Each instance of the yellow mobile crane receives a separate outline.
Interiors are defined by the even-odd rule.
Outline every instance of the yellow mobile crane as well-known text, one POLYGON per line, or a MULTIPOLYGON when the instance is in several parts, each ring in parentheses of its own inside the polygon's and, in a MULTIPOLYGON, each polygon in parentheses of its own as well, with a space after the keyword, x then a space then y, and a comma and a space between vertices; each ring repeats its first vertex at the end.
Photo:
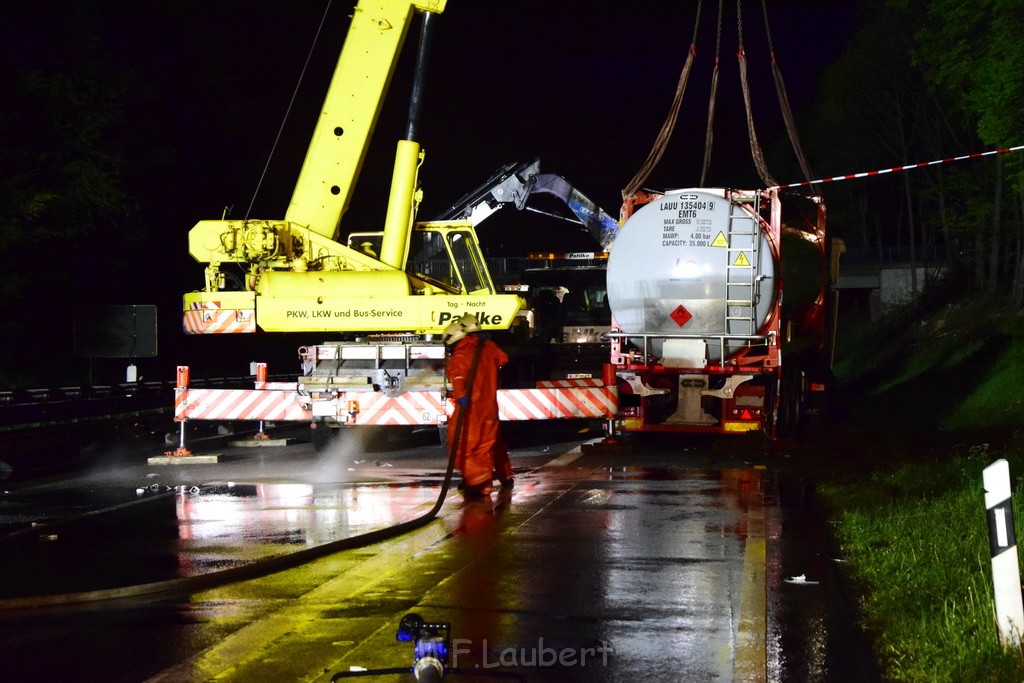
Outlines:
POLYGON ((316 331, 337 333, 376 332, 440 333, 450 321, 467 312, 477 315, 483 329, 508 329, 522 303, 518 296, 496 293, 471 224, 463 221, 414 223, 419 200, 418 169, 424 155, 415 139, 423 61, 432 14, 443 12, 445 0, 375 0, 359 1, 289 206, 283 220, 201 220, 189 233, 190 255, 206 265, 205 288, 184 296, 184 328, 189 334, 316 331), (379 255, 371 255, 351 248, 338 241, 342 218, 348 206, 390 80, 412 18, 418 11, 424 15, 423 30, 406 140, 399 140, 379 255), (229 292, 224 264, 247 265, 243 288, 229 292))
MULTIPOLYGON (((179 367, 174 419, 181 423, 182 441, 175 455, 188 455, 184 442, 185 420, 309 421, 313 426, 392 425, 445 425, 450 410, 445 399, 444 348, 439 335, 450 322, 467 313, 475 315, 484 330, 503 330, 530 320, 519 295, 497 293, 481 252, 472 217, 454 213, 440 221, 414 222, 419 202, 418 171, 423 155, 415 139, 423 69, 432 15, 443 12, 446 0, 359 0, 286 215, 282 220, 205 220, 189 231, 189 254, 206 265, 204 289, 184 295, 184 329, 190 334, 312 331, 336 334, 340 340, 299 348, 302 373, 296 382, 267 382, 266 365, 258 365, 254 390, 190 388, 188 367, 179 367), (398 142, 388 206, 382 233, 373 233, 375 249, 362 250, 339 242, 340 227, 408 27, 417 11, 424 16, 406 138, 398 142), (245 268, 243 283, 228 277, 233 263, 245 268)), ((615 383, 606 381, 499 391, 500 419, 610 418, 615 412, 615 383)), ((609 237, 618 227, 568 189, 558 189, 588 228, 609 237)), ((314 429, 314 444, 325 445, 324 429, 314 429)))

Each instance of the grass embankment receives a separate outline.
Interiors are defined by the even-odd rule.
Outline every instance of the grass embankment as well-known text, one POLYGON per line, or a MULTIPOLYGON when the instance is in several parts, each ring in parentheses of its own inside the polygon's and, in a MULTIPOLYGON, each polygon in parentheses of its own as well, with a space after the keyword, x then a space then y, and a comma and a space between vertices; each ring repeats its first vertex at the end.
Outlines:
POLYGON ((850 574, 861 590, 861 611, 887 679, 917 681, 1024 681, 1024 658, 1019 651, 1004 652, 999 644, 995 623, 982 470, 1000 457, 1010 462, 1018 539, 1024 539, 1024 444, 1017 444, 1024 428, 1024 316, 1009 306, 986 301, 961 301, 957 303, 926 302, 914 311, 904 311, 848 341, 851 351, 836 368, 852 399, 849 410, 851 425, 874 430, 875 444, 905 443, 906 447, 882 448, 874 466, 861 468, 862 475, 825 477, 818 489, 836 524, 836 533, 850 574))

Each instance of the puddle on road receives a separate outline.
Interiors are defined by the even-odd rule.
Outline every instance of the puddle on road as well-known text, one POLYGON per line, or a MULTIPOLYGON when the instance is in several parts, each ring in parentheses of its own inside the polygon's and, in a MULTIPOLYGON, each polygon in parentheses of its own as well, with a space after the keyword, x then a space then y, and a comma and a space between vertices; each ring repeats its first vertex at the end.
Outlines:
POLYGON ((227 482, 136 493, 129 505, 120 489, 105 496, 93 492, 42 493, 35 497, 21 496, 20 523, 0 538, 0 598, 55 594, 107 589, 181 578, 221 570, 347 538, 415 518, 437 499, 438 487, 415 482, 370 482, 332 484, 227 482), (52 518, 54 499, 81 500, 84 496, 91 505, 62 506, 71 518, 61 522, 52 518), (48 513, 52 516, 45 526, 32 527, 30 522, 48 513), (109 502, 118 509, 101 512, 109 502))
POLYGON ((313 485, 298 483, 283 484, 244 484, 231 487, 204 489, 197 495, 182 495, 177 498, 176 512, 180 539, 195 542, 208 540, 244 544, 278 543, 286 536, 289 543, 309 547, 351 536, 375 528, 382 528, 412 517, 417 507, 436 500, 437 489, 429 486, 388 484, 313 485))

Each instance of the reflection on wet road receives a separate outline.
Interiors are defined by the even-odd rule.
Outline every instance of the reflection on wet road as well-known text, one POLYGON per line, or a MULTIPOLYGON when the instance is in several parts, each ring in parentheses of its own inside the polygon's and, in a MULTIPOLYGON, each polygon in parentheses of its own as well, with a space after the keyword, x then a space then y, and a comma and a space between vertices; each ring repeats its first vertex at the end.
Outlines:
POLYGON ((6 560, 0 564, 0 598, 113 589, 211 573, 384 528, 422 514, 436 501, 440 487, 414 482, 325 484, 227 482, 146 490, 129 501, 122 489, 80 491, 7 493, 2 501, 9 530, 0 536, 0 550, 6 560))
POLYGON ((204 487, 194 494, 180 495, 176 497, 176 516, 182 551, 187 552, 201 546, 263 547, 267 545, 312 546, 330 542, 376 528, 383 528, 409 518, 418 507, 437 499, 438 487, 415 484, 349 484, 337 485, 279 484, 238 484, 204 487))
MULTIPOLYGON (((351 666, 381 669, 412 664, 411 646, 394 641, 398 621, 410 611, 452 626, 451 666, 467 672, 458 681, 492 680, 494 672, 517 673, 524 680, 838 680, 837 648, 821 591, 782 595, 783 580, 796 568, 823 573, 830 560, 822 547, 810 551, 786 535, 807 510, 784 507, 795 502, 765 465, 733 459, 716 468, 700 467, 687 449, 639 448, 628 454, 574 449, 571 442, 557 448, 512 451, 517 484, 472 504, 450 495, 435 522, 393 540, 330 555, 295 569, 199 592, 187 599, 106 607, 113 618, 87 633, 76 630, 77 612, 35 612, 0 649, 0 655, 38 656, 57 647, 66 654, 50 674, 71 676, 116 661, 102 680, 326 680, 351 666), (127 623, 135 647, 129 654, 117 647, 127 623)), ((0 567, 4 597, 88 590, 201 574, 333 541, 417 517, 432 506, 439 492, 444 463, 436 445, 387 454, 374 460, 359 453, 326 469, 306 445, 228 459, 204 471, 180 467, 154 472, 144 467, 106 469, 75 481, 12 489, 0 498, 6 566, 0 567), (57 520, 78 514, 74 524, 57 520)))
POLYGON ((468 555, 466 567, 429 594, 416 609, 469 611, 458 623, 467 641, 464 657, 470 668, 503 661, 524 660, 544 646, 581 655, 593 649, 590 666, 551 666, 551 671, 530 671, 531 675, 563 680, 764 680, 765 665, 764 540, 758 519, 761 502, 759 472, 625 468, 571 469, 547 473, 537 492, 540 509, 519 524, 501 523, 523 502, 516 498, 508 508, 464 508, 454 553, 468 555))

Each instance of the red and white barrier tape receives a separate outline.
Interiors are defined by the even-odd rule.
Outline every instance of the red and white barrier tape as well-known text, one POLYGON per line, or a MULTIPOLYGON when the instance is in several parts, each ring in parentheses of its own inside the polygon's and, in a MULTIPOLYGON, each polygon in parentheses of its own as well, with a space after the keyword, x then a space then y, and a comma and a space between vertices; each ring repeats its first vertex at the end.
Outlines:
POLYGON ((772 186, 767 189, 773 190, 786 189, 811 185, 885 174, 963 160, 1024 150, 1024 145, 1011 147, 931 161, 871 171, 801 182, 772 186))

